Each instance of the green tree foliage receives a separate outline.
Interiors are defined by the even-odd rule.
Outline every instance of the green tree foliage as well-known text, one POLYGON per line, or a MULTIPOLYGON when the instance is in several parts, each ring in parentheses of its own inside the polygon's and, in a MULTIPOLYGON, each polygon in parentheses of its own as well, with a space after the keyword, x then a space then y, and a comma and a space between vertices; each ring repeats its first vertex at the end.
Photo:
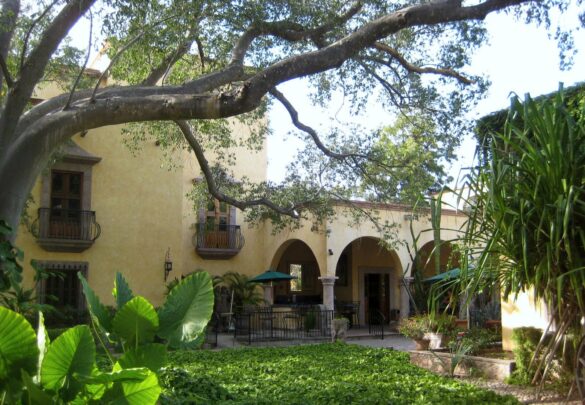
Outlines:
MULTIPOLYGON (((466 69, 473 52, 487 40, 483 18, 502 9, 534 23, 550 26, 549 11, 566 9, 567 0, 487 0, 471 4, 451 1, 435 2, 360 0, 350 3, 338 0, 315 2, 300 0, 219 1, 193 0, 68 0, 28 2, 17 0, 4 0, 0 6, 0 185, 0 215, 14 228, 34 182, 60 145, 77 133, 112 124, 135 124, 126 127, 126 142, 136 149, 142 140, 153 137, 169 150, 190 148, 196 156, 206 181, 194 190, 195 200, 204 192, 246 211, 249 220, 324 217, 332 214, 327 202, 354 197, 366 190, 369 197, 385 201, 403 197, 405 186, 431 187, 443 176, 438 168, 429 166, 431 157, 448 161, 467 123, 463 115, 486 90, 486 81, 466 69), (283 105, 290 115, 295 135, 307 140, 307 152, 289 169, 290 176, 281 184, 238 179, 232 169, 236 146, 254 150, 262 148, 268 131, 261 118, 271 103, 283 105), (356 114, 374 98, 388 110, 389 122, 405 115, 412 123, 398 122, 390 127, 405 130, 398 135, 385 131, 370 133, 345 125, 320 132, 306 125, 278 86, 296 78, 308 78, 312 86, 314 104, 328 105, 333 94, 343 94, 356 114), (80 23, 92 32, 93 45, 103 41, 112 64, 107 70, 113 84, 100 88, 98 77, 81 73, 90 53, 72 48, 68 39, 69 30, 80 23), (50 81, 57 81, 65 93, 40 104, 33 103, 35 90, 50 81), (229 117, 252 125, 249 135, 234 134, 229 117), (432 175, 415 182, 415 165, 423 162, 432 175), (418 128, 427 140, 407 141, 409 124, 418 128), (422 148, 429 149, 413 163, 410 158, 422 148), (217 156, 216 163, 208 163, 208 155, 217 156), (303 162, 310 163, 308 169, 297 170, 303 162), (408 183, 397 180, 406 175, 408 183)), ((570 47, 570 37, 561 30, 558 35, 564 48, 570 47)))
POLYGON ((399 117, 394 125, 386 127, 381 130, 380 136, 373 148, 373 153, 380 158, 370 165, 372 171, 368 173, 371 180, 363 185, 369 188, 373 188, 371 193, 366 193, 370 199, 414 204, 430 193, 438 192, 441 186, 452 180, 446 175, 443 164, 450 161, 455 157, 454 148, 457 143, 453 133, 439 135, 436 130, 436 123, 429 117, 411 114, 411 116, 403 115, 399 117))

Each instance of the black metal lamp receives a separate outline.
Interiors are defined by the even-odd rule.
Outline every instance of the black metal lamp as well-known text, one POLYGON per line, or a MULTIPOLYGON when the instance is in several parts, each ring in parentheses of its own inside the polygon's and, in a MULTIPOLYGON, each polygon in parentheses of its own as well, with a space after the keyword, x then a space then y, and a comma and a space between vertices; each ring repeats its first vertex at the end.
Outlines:
POLYGON ((172 270, 173 264, 170 255, 170 247, 169 247, 166 253, 164 265, 164 279, 166 283, 168 276, 168 275, 172 270))

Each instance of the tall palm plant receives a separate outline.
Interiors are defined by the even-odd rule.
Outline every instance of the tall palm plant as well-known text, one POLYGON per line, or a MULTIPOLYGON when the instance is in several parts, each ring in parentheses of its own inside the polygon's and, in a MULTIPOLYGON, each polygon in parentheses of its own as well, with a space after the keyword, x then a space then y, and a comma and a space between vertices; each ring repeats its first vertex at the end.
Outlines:
POLYGON ((260 304, 263 300, 262 294, 260 292, 257 283, 250 282, 250 278, 246 275, 235 272, 226 272, 222 277, 222 285, 226 286, 229 290, 233 292, 233 304, 235 308, 241 308, 246 305, 255 305, 260 304))
POLYGON ((532 383, 544 382, 552 359, 567 331, 577 327, 585 312, 585 112, 582 102, 578 108, 568 108, 562 87, 554 98, 536 101, 527 96, 524 103, 514 98, 502 133, 490 133, 480 158, 480 164, 468 178, 473 197, 472 206, 465 239, 469 254, 478 261, 473 273, 463 272, 462 285, 468 291, 477 291, 494 282, 501 285, 504 298, 513 297, 522 291, 533 289, 536 298, 548 306, 555 330, 549 343, 539 345, 543 360, 532 369, 536 372, 532 383))

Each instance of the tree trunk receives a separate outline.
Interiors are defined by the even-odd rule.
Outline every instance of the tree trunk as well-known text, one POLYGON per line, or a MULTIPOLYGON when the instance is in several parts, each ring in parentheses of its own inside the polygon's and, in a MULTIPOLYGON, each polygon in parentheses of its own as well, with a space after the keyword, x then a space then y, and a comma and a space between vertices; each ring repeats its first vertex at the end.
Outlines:
POLYGON ((0 219, 5 221, 13 230, 11 241, 15 240, 22 211, 37 178, 45 168, 49 160, 50 154, 50 147, 44 142, 38 142, 32 147, 9 148, 7 153, 0 157, 0 219))

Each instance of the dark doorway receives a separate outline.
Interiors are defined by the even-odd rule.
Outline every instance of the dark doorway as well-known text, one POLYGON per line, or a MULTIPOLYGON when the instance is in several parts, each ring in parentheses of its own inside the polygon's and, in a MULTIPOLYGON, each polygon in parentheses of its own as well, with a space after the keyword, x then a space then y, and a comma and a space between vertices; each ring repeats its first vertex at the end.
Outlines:
POLYGON ((369 314, 371 310, 376 310, 383 314, 387 323, 389 319, 389 304, 390 300, 389 293, 390 289, 389 288, 389 274, 369 273, 364 274, 364 285, 365 311, 367 319, 369 319, 369 314))

